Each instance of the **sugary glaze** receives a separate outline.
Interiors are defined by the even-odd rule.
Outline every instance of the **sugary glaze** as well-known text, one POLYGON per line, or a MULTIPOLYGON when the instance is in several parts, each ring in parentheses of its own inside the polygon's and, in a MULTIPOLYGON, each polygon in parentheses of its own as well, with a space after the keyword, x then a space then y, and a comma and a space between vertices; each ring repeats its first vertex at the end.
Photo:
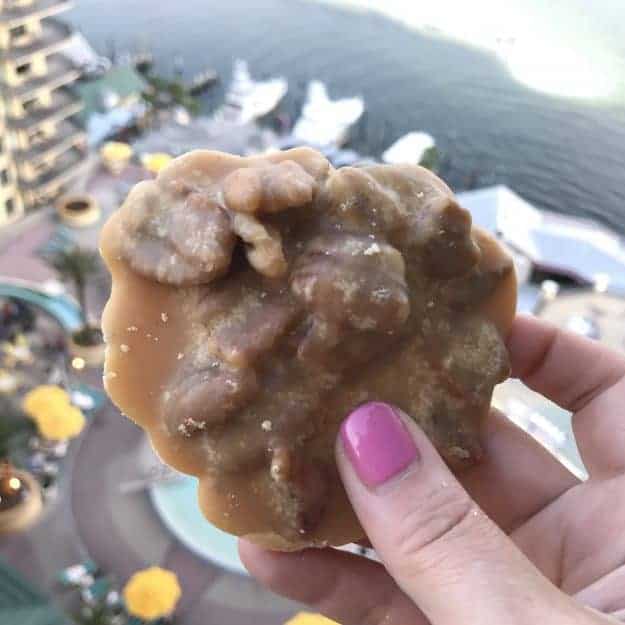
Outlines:
POLYGON ((243 158, 200 150, 176 159, 153 181, 139 183, 104 228, 100 248, 113 277, 112 293, 102 320, 107 344, 105 382, 108 393, 123 412, 148 431, 157 453, 173 468, 200 477, 199 502, 206 517, 218 527, 272 548, 295 549, 313 545, 344 544, 364 536, 347 500, 336 471, 333 449, 340 422, 355 406, 372 399, 394 403, 416 419, 454 470, 480 459, 478 429, 489 408, 493 386, 508 376, 508 357, 502 340, 514 315, 516 288, 511 260, 490 236, 472 227, 469 213, 457 204, 447 186, 429 171, 415 166, 373 166, 335 170, 314 150, 297 149, 260 157, 243 158))

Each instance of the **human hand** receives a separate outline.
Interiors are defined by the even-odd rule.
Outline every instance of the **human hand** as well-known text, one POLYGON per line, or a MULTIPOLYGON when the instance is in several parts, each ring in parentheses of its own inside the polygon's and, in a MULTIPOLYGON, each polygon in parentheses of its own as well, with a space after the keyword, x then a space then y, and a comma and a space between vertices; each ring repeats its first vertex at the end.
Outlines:
POLYGON ((493 410, 483 433, 484 462, 455 478, 415 422, 379 403, 360 407, 345 420, 337 447, 337 461, 349 498, 383 565, 333 549, 286 553, 270 552, 241 540, 240 553, 245 566, 259 581, 276 592, 309 605, 345 625, 487 625, 553 623, 559 625, 595 625, 625 621, 625 358, 612 350, 529 317, 517 317, 507 340, 514 374, 530 387, 572 412, 574 433, 590 478, 582 484, 529 436, 493 410))

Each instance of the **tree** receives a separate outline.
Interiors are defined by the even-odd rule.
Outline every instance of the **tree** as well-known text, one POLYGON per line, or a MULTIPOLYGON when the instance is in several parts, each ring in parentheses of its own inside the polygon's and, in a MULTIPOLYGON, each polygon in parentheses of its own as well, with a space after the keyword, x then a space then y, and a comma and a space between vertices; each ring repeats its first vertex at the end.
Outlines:
POLYGON ((431 146, 425 150, 419 163, 421 166, 426 168, 430 170, 434 173, 438 173, 440 169, 441 161, 440 153, 436 146, 431 146))
POLYGON ((145 76, 150 88, 142 94, 143 99, 153 110, 157 111, 171 108, 175 106, 180 106, 185 108, 192 115, 196 115, 199 111, 199 101, 190 92, 190 90, 179 77, 174 79, 169 79, 152 74, 148 74, 145 76))
POLYGON ((90 345, 95 344, 101 340, 101 331, 97 328, 90 326, 89 322, 86 295, 88 280, 100 272, 100 261, 97 252, 74 245, 69 247, 61 248, 54 251, 47 259, 48 264, 57 272, 62 281, 68 282, 72 285, 79 304, 83 324, 80 330, 74 334, 74 338, 79 344, 90 345))

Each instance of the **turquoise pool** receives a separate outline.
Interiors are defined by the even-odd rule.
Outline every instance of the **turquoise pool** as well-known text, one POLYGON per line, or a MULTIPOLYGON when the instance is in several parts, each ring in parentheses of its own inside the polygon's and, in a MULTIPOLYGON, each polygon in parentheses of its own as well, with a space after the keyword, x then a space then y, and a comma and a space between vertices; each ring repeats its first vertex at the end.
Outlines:
POLYGON ((150 492, 153 505, 163 522, 179 541, 196 554, 232 572, 248 575, 238 556, 236 538, 216 528, 202 516, 197 503, 197 478, 186 476, 173 482, 163 482, 152 485, 150 492))

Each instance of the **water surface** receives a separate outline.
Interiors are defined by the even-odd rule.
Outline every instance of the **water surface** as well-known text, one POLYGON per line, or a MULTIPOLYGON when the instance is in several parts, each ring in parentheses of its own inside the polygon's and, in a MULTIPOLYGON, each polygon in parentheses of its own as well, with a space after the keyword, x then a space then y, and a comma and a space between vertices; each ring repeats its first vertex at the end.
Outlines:
MULTIPOLYGON (((145 44, 152 46, 162 72, 172 72, 174 57, 182 55, 187 75, 208 66, 216 67, 227 82, 234 57, 247 58, 254 75, 284 74, 292 86, 283 110, 294 116, 302 103, 306 81, 317 77, 328 83, 332 96, 363 94, 367 107, 366 118, 354 135, 353 147, 376 155, 407 130, 421 129, 432 133, 444 155, 443 174, 454 188, 504 182, 538 206, 570 214, 592 216, 625 234, 625 99, 622 88, 622 63, 611 64, 617 88, 610 98, 575 99, 545 94, 519 82, 493 53, 459 42, 421 32, 376 13, 357 12, 301 0, 254 0, 158 2, 151 0, 80 0, 68 15, 99 51, 122 50, 145 44)), ((600 37, 614 59, 625 59, 624 33, 616 18, 623 11, 613 2, 567 2, 575 29, 563 33, 562 46, 575 46, 575 36, 592 41, 600 37), (584 32, 581 12, 602 17, 603 31, 584 32)), ((545 20, 553 22, 565 4, 556 1, 545 8, 545 20)), ((219 91, 203 100, 208 111, 219 99, 219 91)))

